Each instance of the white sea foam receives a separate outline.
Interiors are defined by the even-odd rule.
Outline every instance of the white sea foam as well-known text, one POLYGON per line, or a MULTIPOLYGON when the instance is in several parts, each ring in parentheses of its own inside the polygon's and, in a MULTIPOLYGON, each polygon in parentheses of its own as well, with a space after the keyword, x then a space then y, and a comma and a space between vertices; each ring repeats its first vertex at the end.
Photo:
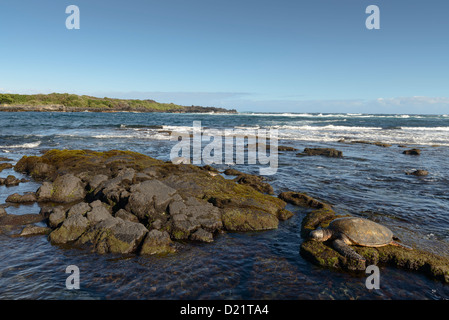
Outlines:
POLYGON ((109 134, 106 134, 102 135, 96 135, 92 136, 93 138, 100 139, 105 139, 122 138, 133 138, 137 137, 134 135, 121 135, 109 134))
MULTIPOLYGON (((381 127, 353 126, 349 126, 330 124, 319 126, 313 125, 313 121, 300 121, 300 125, 283 125, 261 126, 255 125, 251 126, 239 125, 229 128, 233 135, 245 136, 245 133, 257 134, 257 129, 265 129, 268 131, 274 129, 278 130, 278 137, 282 140, 292 140, 322 142, 334 142, 343 138, 348 141, 355 140, 362 140, 374 142, 379 141, 392 144, 441 145, 449 145, 449 127, 405 127, 401 126, 401 130, 387 130, 381 127)), ((156 128, 146 129, 137 129, 125 128, 125 134, 115 135, 99 135, 93 137, 95 138, 132 138, 141 139, 170 140, 170 132, 187 132, 192 133, 192 126, 174 126, 164 125, 161 130, 156 128)), ((221 134, 226 136, 227 132, 223 129, 221 129, 221 134)))
POLYGON ((13 149, 17 149, 21 148, 26 149, 30 149, 38 147, 41 143, 41 141, 37 141, 37 142, 30 143, 26 143, 17 145, 4 146, 0 146, 0 148, 13 149))

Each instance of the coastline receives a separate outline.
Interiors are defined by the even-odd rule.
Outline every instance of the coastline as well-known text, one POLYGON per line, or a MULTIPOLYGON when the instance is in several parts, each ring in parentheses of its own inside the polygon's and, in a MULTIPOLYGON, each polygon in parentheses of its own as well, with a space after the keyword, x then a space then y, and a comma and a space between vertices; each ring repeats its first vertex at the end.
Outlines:
POLYGON ((13 94, 0 93, 0 111, 7 112, 82 112, 86 111, 91 112, 156 112, 179 113, 204 113, 208 112, 231 113, 238 113, 233 109, 229 110, 224 108, 196 106, 184 106, 171 103, 162 103, 149 99, 143 100, 133 99, 101 98, 90 96, 65 93, 37 94, 33 95, 13 94))
POLYGON ((16 105, 12 106, 6 105, 0 105, 0 112, 68 112, 66 113, 76 112, 109 113, 125 112, 144 113, 214 113, 233 114, 237 114, 237 111, 233 109, 230 110, 222 108, 212 107, 206 107, 196 106, 173 109, 161 110, 142 108, 135 108, 131 109, 123 108, 112 108, 108 109, 88 107, 74 107, 62 105, 40 105, 36 106, 26 105, 16 105))

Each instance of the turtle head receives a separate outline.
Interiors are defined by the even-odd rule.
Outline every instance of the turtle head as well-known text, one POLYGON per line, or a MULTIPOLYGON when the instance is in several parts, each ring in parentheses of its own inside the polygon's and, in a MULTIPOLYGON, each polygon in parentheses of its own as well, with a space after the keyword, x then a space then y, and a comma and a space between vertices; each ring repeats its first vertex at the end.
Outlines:
POLYGON ((327 240, 331 237, 331 233, 329 230, 325 229, 318 229, 311 231, 309 234, 309 236, 311 240, 323 242, 327 240))

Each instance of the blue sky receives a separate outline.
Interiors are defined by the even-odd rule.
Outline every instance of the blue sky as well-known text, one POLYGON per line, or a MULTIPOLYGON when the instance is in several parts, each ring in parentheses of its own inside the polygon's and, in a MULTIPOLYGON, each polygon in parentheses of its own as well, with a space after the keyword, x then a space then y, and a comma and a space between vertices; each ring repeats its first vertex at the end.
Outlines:
POLYGON ((20 0, 10 1, 0 0, 0 92, 27 93, 65 92, 122 98, 153 99, 164 102, 235 108, 240 111, 288 112, 438 113, 449 114, 449 1, 445 0, 307 0, 162 0, 96 1, 88 0, 20 0), (80 8, 81 30, 69 30, 65 28, 66 7, 73 4, 80 8), (366 7, 373 4, 380 8, 380 30, 369 30, 365 27, 366 7))

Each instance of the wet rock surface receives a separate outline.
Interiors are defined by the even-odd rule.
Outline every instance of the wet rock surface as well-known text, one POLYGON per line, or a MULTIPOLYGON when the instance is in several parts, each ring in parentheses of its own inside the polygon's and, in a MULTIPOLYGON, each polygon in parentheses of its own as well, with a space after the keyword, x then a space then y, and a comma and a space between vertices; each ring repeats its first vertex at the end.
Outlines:
MULTIPOLYGON (((198 167, 187 164, 175 164, 154 159, 137 153, 121 151, 97 152, 85 150, 49 150, 41 156, 23 157, 15 166, 16 171, 30 175, 43 183, 33 196, 42 207, 39 217, 44 218, 51 231, 48 237, 52 244, 69 244, 88 248, 99 253, 112 253, 163 254, 177 252, 177 241, 189 241, 212 242, 217 234, 228 231, 256 231, 276 228, 280 220, 285 220, 294 215, 285 208, 287 202, 264 193, 273 193, 271 186, 260 177, 239 172, 237 181, 232 181, 214 173, 219 171, 211 167, 198 167)), ((11 199, 23 200, 25 195, 11 195, 11 199)))
POLYGON ((299 153, 296 155, 301 156, 323 156, 335 158, 342 158, 343 156, 343 152, 335 149, 333 148, 305 148, 303 152, 304 153, 299 153))
POLYGON ((226 169, 224 172, 225 176, 226 175, 238 176, 233 180, 240 184, 248 185, 260 192, 272 195, 274 194, 274 190, 273 189, 268 183, 264 182, 264 178, 260 176, 243 173, 237 170, 233 169, 226 169))
MULTIPOLYGON (((309 231, 327 227, 331 221, 344 215, 339 215, 330 204, 301 192, 287 191, 274 198, 243 179, 231 180, 209 173, 216 172, 212 167, 201 168, 188 164, 175 164, 154 159, 137 153, 120 151, 97 152, 85 150, 51 150, 39 157, 23 157, 15 167, 16 171, 30 175, 43 183, 35 195, 42 209, 40 214, 13 216, 0 207, 0 227, 22 226, 22 235, 48 234, 48 238, 54 245, 65 244, 89 248, 97 253, 146 254, 173 254, 188 241, 212 242, 217 235, 223 232, 259 231, 277 228, 280 221, 288 219, 294 214, 284 208, 288 204, 305 207, 310 210, 302 221, 300 253, 303 257, 316 264, 330 269, 363 272, 367 264, 383 264, 425 273, 436 279, 449 283, 449 259, 416 249, 409 250, 389 245, 380 248, 353 246, 354 250, 367 260, 362 262, 345 257, 336 251, 329 242, 319 242, 309 239, 309 231), (39 227, 33 224, 45 221, 49 228, 39 227)), ((224 173, 242 178, 250 176, 234 170, 230 170, 224 173)), ((263 179, 252 178, 266 184, 263 179)))
POLYGON ((315 209, 308 213, 302 222, 301 230, 301 234, 303 241, 300 246, 300 254, 305 258, 313 263, 326 268, 356 272, 365 272, 367 265, 388 265, 403 269, 424 273, 433 278, 449 284, 449 259, 422 250, 416 249, 409 250, 401 247, 390 245, 379 247, 370 247, 355 245, 350 247, 365 259, 366 261, 349 258, 342 255, 332 247, 331 241, 327 241, 323 242, 315 241, 310 238, 310 232, 319 228, 324 229, 335 219, 340 218, 347 215, 338 215, 330 206, 326 205, 320 208, 315 208, 309 204, 320 203, 319 200, 305 202, 297 202, 297 205, 315 209))
POLYGON ((10 169, 13 168, 13 165, 9 163, 0 163, 0 172, 1 172, 6 169, 10 169))
POLYGON ((12 175, 10 175, 5 178, 0 178, 0 186, 5 185, 3 186, 9 187, 16 186, 20 184, 21 183, 28 182, 28 180, 24 179, 19 179, 12 175))
POLYGON ((8 196, 6 200, 7 203, 32 203, 37 201, 37 198, 35 193, 33 192, 29 192, 31 193, 26 193, 23 195, 16 193, 13 194, 8 196))
POLYGON ((402 152, 403 154, 408 155, 419 155, 421 154, 421 150, 419 149, 413 148, 415 149, 406 150, 402 152))
POLYGON ((420 170, 415 170, 410 172, 406 172, 406 175, 423 176, 426 176, 430 173, 426 170, 418 169, 420 170))
POLYGON ((358 140, 346 141, 346 139, 341 139, 337 141, 340 143, 347 143, 358 144, 362 144, 373 145, 387 148, 392 146, 391 144, 378 141, 372 141, 358 140))

